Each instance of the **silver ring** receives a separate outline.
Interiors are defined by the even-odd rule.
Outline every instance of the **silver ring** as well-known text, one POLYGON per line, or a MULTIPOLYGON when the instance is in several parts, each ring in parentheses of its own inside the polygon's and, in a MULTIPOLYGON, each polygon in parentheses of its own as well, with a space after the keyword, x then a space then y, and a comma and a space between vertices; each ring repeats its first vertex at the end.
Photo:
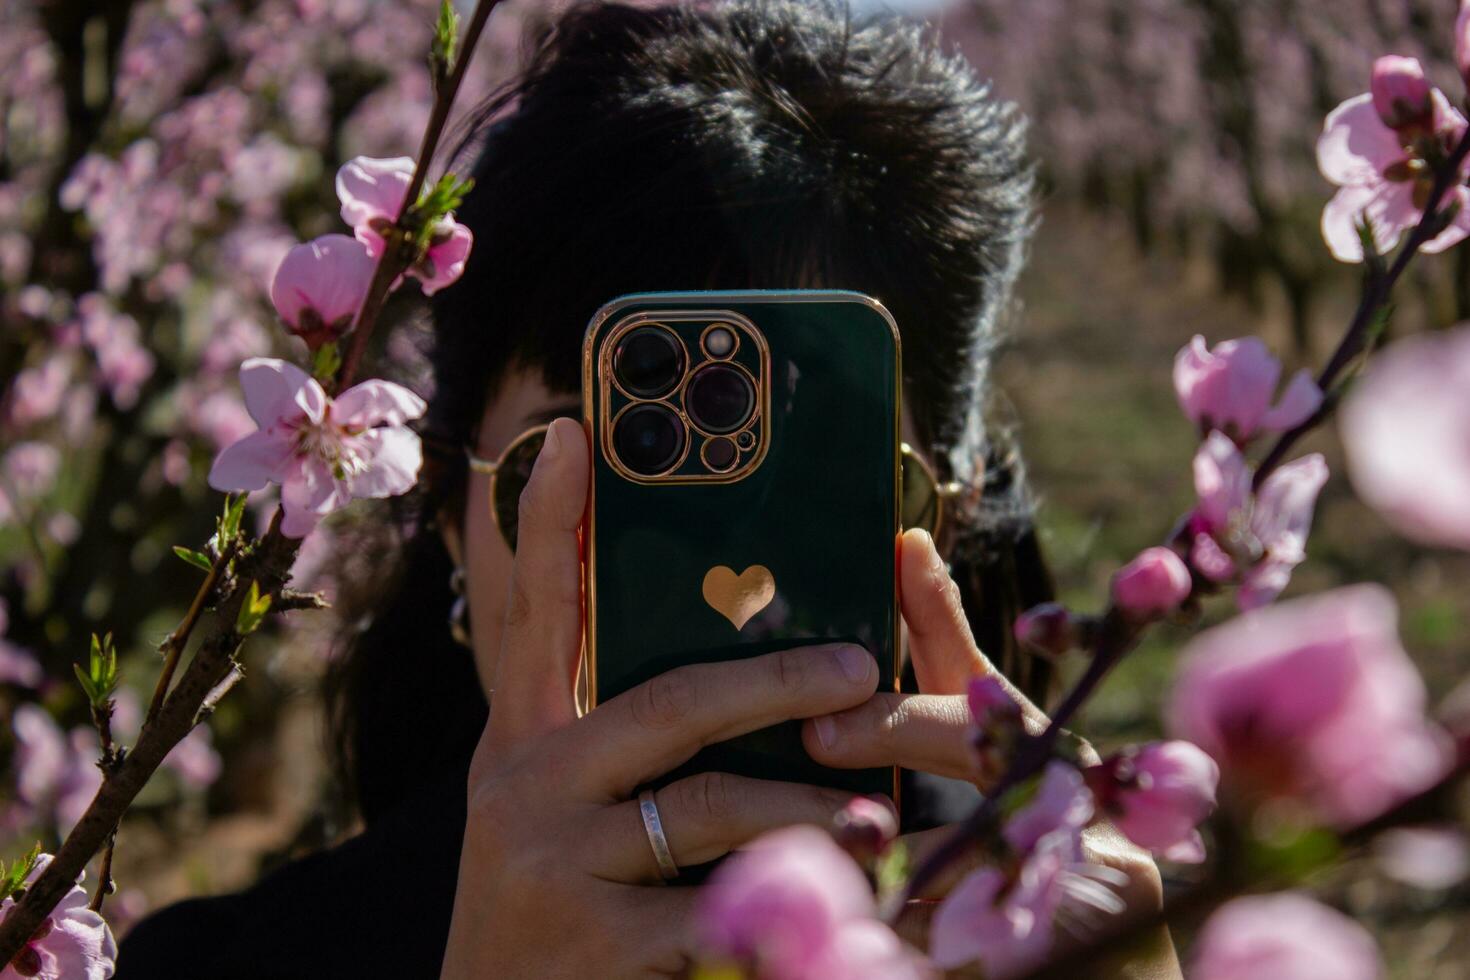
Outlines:
POLYGON ((679 869, 672 855, 661 821, 652 790, 644 789, 638 794, 638 804, 644 827, 661 877, 667 881, 677 878, 679 874, 679 869))

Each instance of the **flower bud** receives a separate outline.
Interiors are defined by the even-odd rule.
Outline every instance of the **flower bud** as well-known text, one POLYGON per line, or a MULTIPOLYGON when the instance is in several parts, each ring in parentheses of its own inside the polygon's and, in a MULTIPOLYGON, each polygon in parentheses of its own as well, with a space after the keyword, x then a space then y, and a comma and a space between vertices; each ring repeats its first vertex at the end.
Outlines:
POLYGON ((858 862, 865 865, 883 853, 898 833, 898 824, 892 808, 875 798, 859 796, 852 799, 834 819, 833 837, 858 862))
POLYGON ((344 235, 332 234, 293 247, 278 266, 271 287, 271 300, 290 332, 302 337, 312 351, 339 338, 351 327, 368 290, 376 265, 363 244, 344 235))
POLYGON ((1112 584, 1113 601, 1129 617, 1136 620, 1146 620, 1160 617, 1173 611, 1190 595, 1192 584, 1190 572, 1178 555, 1168 548, 1152 547, 1141 553, 1115 575, 1112 584))
POLYGON ((1136 844, 1170 860, 1195 863, 1204 860, 1203 843, 1195 827, 1214 810, 1220 769, 1213 759, 1192 743, 1177 740, 1130 747, 1086 771, 1085 776, 1100 809, 1109 816, 1120 831, 1136 844))
POLYGON ((1030 608, 1017 617, 1014 627, 1014 637, 1022 646, 1048 656, 1057 657, 1063 656, 1081 645, 1080 626, 1069 610, 1059 603, 1047 602, 1030 608))
POLYGON ((996 779, 1003 773, 1012 750, 1023 734, 1020 707, 997 677, 989 674, 971 678, 968 689, 968 703, 972 717, 971 742, 980 779, 996 779))
POLYGON ((1373 66, 1370 84, 1373 106, 1384 124, 1396 130, 1408 128, 1421 129, 1433 129, 1433 114, 1431 88, 1417 59, 1398 56, 1385 56, 1377 59, 1373 66))

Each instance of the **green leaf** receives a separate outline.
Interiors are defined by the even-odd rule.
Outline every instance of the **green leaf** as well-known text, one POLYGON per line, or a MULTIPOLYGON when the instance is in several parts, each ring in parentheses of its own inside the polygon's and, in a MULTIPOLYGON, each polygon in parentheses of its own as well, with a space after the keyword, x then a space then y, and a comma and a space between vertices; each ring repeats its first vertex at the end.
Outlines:
POLYGON ((1341 851, 1340 840, 1332 831, 1318 827, 1314 828, 1285 828, 1267 836, 1258 837, 1251 841, 1247 857, 1249 865, 1255 874, 1283 876, 1293 881, 1332 862, 1341 851))
POLYGON ((256 630, 268 612, 272 602, 271 594, 260 595, 258 581, 252 580, 251 585, 237 616, 236 631, 242 636, 248 636, 256 630))
POLYGON ((95 688, 88 674, 84 672, 80 664, 73 663, 73 668, 77 678, 87 697, 89 702, 95 704, 99 699, 95 688))
POLYGON ((176 556, 188 563, 207 572, 212 569, 212 563, 208 556, 200 552, 192 550, 182 546, 175 545, 172 549, 176 556))
POLYGON ((237 496, 227 496, 224 515, 221 526, 226 541, 235 537, 239 530, 248 495, 243 493, 237 496))
POLYGON ((875 869, 877 892, 880 897, 898 893, 903 887, 911 872, 911 857, 905 844, 900 840, 894 840, 878 859, 875 869))
POLYGON ((435 26, 429 61, 431 77, 436 88, 447 76, 456 56, 458 40, 459 16, 450 0, 442 0, 435 26))
POLYGON ((464 197, 472 188, 474 184, 473 179, 461 180, 452 173, 446 173, 434 184, 424 188, 414 209, 416 220, 422 221, 425 229, 431 229, 436 221, 461 205, 464 197))
POLYGON ((116 690, 118 679, 116 648, 110 633, 100 639, 96 633, 92 634, 87 668, 85 672, 79 664, 73 665, 77 678, 93 707, 101 707, 116 690))
POLYGON ((319 347, 313 355, 312 368, 312 376, 317 380, 324 383, 333 379, 342 362, 339 344, 335 342, 328 342, 319 347))
POLYGON ((0 860, 0 902, 13 895, 22 887, 26 879, 32 871, 41 853, 41 845, 38 841, 27 855, 16 860, 8 867, 0 860))

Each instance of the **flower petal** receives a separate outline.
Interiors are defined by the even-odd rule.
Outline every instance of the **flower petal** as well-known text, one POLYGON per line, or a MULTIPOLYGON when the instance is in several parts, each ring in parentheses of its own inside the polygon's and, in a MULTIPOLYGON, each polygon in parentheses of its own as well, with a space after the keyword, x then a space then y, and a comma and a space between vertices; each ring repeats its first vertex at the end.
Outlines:
POLYGON ((356 238, 367 246, 369 254, 375 257, 381 252, 382 237, 370 228, 375 220, 396 218, 412 178, 414 161, 407 157, 380 159, 358 156, 340 167, 336 177, 336 189, 341 205, 341 219, 354 229, 356 238))
POLYGON ((1212 431, 1201 445, 1193 460, 1194 483, 1199 503, 1197 513, 1213 532, 1229 528, 1233 515, 1244 508, 1250 496, 1252 478, 1244 458, 1232 440, 1218 431, 1212 431))
POLYGON ((348 504, 352 496, 344 482, 336 480, 324 461, 313 458, 299 458, 291 475, 282 482, 281 500, 284 514, 282 531, 286 536, 296 538, 305 537, 324 516, 348 504))
POLYGON ((277 431, 262 429, 252 433, 220 451, 209 472, 208 481, 214 489, 230 492, 249 492, 263 489, 269 482, 279 482, 289 469, 293 454, 293 445, 277 431))
POLYGON ((271 300, 282 319, 293 328, 299 327, 302 311, 313 309, 324 323, 331 324, 355 315, 366 293, 376 265, 364 244, 346 235, 331 234, 294 246, 283 258, 274 275, 271 288, 271 300))
POLYGON ((371 457, 368 468, 351 479, 351 495, 357 498, 380 498, 404 494, 415 485, 422 462, 422 450, 419 436, 405 427, 384 427, 370 430, 355 440, 363 453, 371 457))
POLYGON ((359 383, 337 397, 333 402, 332 417, 336 425, 349 429, 368 428, 383 424, 397 426, 422 416, 427 407, 425 401, 405 387, 388 381, 374 379, 359 383))
POLYGON ((1339 185, 1351 185, 1380 180, 1384 170, 1407 156, 1396 133, 1382 122, 1374 108, 1371 93, 1366 93, 1339 104, 1327 117, 1316 150, 1319 169, 1328 180, 1339 185))
POLYGON ((1263 426, 1274 431, 1284 431, 1293 428, 1308 418, 1321 406, 1323 394, 1308 370, 1303 369, 1294 375, 1277 404, 1264 413, 1262 420, 1263 426))
POLYGON ((240 381, 246 407, 251 416, 263 430, 279 423, 296 422, 303 414, 313 421, 320 421, 326 404, 326 395, 320 385, 298 366, 280 359, 255 357, 246 360, 241 364, 240 381))

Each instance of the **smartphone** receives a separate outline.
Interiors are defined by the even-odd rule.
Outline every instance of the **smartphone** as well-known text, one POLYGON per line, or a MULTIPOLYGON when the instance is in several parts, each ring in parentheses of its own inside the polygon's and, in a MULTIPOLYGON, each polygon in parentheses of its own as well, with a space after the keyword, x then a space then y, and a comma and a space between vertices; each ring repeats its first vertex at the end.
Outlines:
MULTIPOLYGON (((900 342, 895 320, 877 300, 853 291, 654 292, 625 296, 606 304, 589 323, 584 345, 584 418, 592 448, 592 485, 585 531, 587 691, 590 707, 680 665, 751 657, 784 648, 837 641, 858 643, 876 657, 882 690, 897 690, 899 642, 896 560, 900 494, 900 342)), ((665 782, 699 771, 720 771, 897 796, 897 769, 837 770, 817 765, 806 752, 794 721, 705 748, 665 782)))

